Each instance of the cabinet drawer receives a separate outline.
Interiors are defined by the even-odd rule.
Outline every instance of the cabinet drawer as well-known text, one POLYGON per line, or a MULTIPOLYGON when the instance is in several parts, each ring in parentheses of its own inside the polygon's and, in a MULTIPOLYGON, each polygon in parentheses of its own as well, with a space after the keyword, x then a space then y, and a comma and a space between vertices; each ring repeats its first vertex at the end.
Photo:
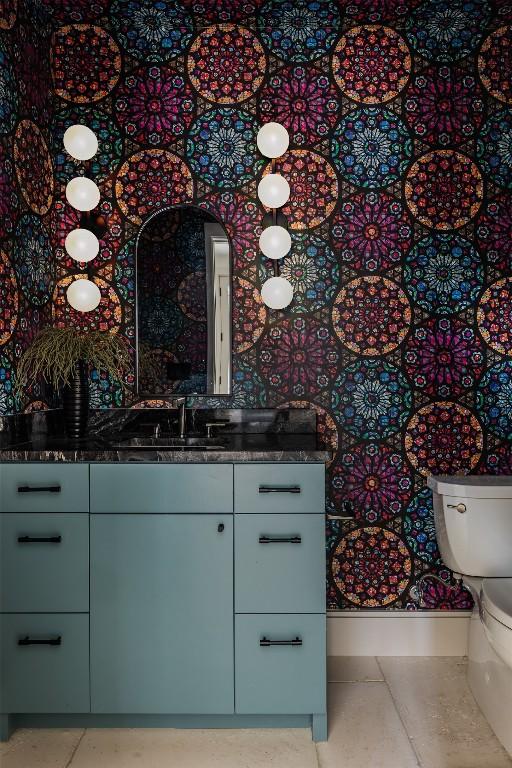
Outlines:
POLYGON ((235 466, 235 513, 325 513, 325 470, 323 464, 257 464, 235 466))
POLYGON ((127 465, 113 464, 91 465, 91 513, 233 513, 233 466, 229 464, 205 465, 192 464, 175 465, 162 464, 127 465))
POLYGON ((235 621, 235 670, 236 712, 242 714, 286 714, 321 713, 326 711, 326 615, 279 615, 260 614, 256 615, 237 615, 235 621), (286 645, 267 645, 266 642, 296 642, 302 644, 286 645))
POLYGON ((0 692, 0 711, 7 713, 81 713, 90 711, 89 688, 89 631, 87 615, 46 614, 11 615, 5 613, 1 618, 0 641, 0 667, 2 684, 0 692))
POLYGON ((89 467, 85 464, 0 464, 0 512, 81 512, 85 513, 89 511, 89 467))
POLYGON ((0 515, 0 612, 87 612, 89 608, 89 516, 85 514, 31 514, 10 513, 0 515))
POLYGON ((325 526, 323 515, 296 515, 267 514, 263 515, 238 515, 235 519, 235 611, 247 613, 323 612, 325 608, 325 526))

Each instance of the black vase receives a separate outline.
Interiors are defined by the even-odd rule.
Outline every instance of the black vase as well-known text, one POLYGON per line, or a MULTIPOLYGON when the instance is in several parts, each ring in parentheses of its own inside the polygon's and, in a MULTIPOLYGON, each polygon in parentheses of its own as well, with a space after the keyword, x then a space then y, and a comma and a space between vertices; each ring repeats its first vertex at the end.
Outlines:
POLYGON ((69 438, 77 439, 85 436, 87 429, 89 405, 89 391, 88 368, 85 362, 81 360, 77 362, 73 378, 70 383, 62 389, 63 409, 66 433, 69 438))

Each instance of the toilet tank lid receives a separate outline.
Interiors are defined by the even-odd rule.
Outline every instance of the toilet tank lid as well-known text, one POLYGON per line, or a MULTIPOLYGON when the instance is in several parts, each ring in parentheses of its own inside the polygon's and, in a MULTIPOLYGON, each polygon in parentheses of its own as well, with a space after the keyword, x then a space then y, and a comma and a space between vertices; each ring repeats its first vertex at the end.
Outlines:
POLYGON ((488 475, 476 475, 458 476, 440 475, 438 476, 429 476, 427 480, 428 487, 440 495, 455 496, 463 496, 469 498, 512 498, 512 475, 502 475, 498 476, 488 475))

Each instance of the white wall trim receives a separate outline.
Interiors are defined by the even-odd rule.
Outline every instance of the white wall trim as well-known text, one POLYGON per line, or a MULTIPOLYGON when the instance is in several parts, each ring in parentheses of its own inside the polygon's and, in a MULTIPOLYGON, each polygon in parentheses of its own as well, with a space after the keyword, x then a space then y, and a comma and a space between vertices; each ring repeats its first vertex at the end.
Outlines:
POLYGON ((330 611, 327 615, 327 639, 328 655, 355 656, 466 656, 470 611, 361 611, 330 611))

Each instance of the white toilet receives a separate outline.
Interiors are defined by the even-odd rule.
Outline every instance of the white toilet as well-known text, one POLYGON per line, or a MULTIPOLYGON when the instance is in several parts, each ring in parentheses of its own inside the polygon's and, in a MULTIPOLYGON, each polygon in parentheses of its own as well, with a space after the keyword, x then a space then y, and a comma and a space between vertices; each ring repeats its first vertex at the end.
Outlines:
POLYGON ((446 565, 460 577, 473 595, 476 604, 470 621, 468 681, 476 700, 498 738, 512 756, 512 476, 438 476, 428 478, 428 485, 433 492, 435 525, 440 553, 446 565))

